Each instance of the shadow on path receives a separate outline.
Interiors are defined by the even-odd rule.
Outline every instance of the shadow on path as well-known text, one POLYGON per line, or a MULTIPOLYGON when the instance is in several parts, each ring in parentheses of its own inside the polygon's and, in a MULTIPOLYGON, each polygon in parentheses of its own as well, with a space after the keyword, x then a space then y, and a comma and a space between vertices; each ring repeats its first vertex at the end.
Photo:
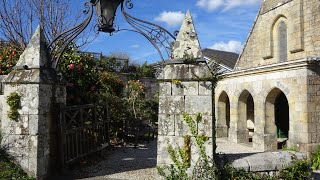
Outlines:
MULTIPOLYGON (((102 156, 96 157, 90 159, 92 165, 80 166, 74 166, 72 170, 70 170, 63 174, 65 175, 58 178, 61 179, 77 179, 81 178, 98 179, 108 178, 115 174, 120 174, 118 179, 125 179, 127 178, 122 176, 130 176, 130 172, 139 170, 135 172, 144 175, 148 174, 152 175, 152 173, 146 171, 153 171, 156 166, 157 148, 157 141, 156 139, 147 144, 141 144, 136 148, 132 145, 127 145, 124 147, 116 147, 105 150, 102 152, 102 156)), ((150 178, 153 179, 154 177, 150 178)))

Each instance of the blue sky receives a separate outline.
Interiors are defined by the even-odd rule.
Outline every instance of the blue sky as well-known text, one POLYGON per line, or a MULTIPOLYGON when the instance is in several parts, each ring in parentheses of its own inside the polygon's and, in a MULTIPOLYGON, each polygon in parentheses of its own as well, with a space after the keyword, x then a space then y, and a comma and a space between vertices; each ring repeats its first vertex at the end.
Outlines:
MULTIPOLYGON (((141 19, 160 25, 173 33, 175 30, 179 30, 185 13, 190 10, 200 42, 202 48, 211 48, 228 51, 240 52, 251 28, 259 8, 261 0, 156 0, 132 0, 134 8, 126 11, 130 14, 141 19)), ((152 63, 160 60, 159 56, 151 44, 139 34, 128 32, 119 32, 111 36, 109 34, 99 33, 98 37, 83 50, 89 51, 100 52, 106 55, 119 52, 128 54, 131 59, 136 63, 142 63, 146 61, 152 63)), ((124 21, 119 8, 117 14, 116 24, 121 28, 129 28, 128 24, 124 21)), ((77 4, 75 8, 79 8, 81 4, 77 4)))

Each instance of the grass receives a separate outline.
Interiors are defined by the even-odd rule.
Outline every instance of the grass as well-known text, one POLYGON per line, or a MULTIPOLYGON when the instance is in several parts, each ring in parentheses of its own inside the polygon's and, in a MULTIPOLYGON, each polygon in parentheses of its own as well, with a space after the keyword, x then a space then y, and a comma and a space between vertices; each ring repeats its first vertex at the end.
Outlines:
POLYGON ((32 178, 28 177, 26 173, 19 167, 12 162, 10 158, 3 149, 0 148, 0 179, 8 179, 8 180, 12 179, 27 180, 32 180, 35 178, 32 178))
POLYGON ((286 151, 293 151, 298 152, 298 148, 296 147, 288 147, 284 145, 284 147, 283 145, 281 150, 286 151))

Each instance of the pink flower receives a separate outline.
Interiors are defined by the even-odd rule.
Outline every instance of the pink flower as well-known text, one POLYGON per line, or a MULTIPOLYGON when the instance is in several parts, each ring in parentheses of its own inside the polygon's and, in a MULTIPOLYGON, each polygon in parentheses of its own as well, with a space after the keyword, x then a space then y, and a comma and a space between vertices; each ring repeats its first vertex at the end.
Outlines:
POLYGON ((75 64, 73 63, 71 64, 70 64, 66 67, 69 67, 67 68, 71 70, 75 68, 75 64))

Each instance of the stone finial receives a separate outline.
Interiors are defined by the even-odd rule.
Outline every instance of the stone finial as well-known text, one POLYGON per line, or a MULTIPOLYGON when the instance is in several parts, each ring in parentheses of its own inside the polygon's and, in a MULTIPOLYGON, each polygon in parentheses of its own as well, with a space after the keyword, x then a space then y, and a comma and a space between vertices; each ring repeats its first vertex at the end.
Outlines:
POLYGON ((184 19, 180 30, 176 40, 174 44, 172 52, 171 57, 174 60, 183 60, 187 58, 194 58, 196 59, 201 58, 202 54, 200 44, 197 35, 190 12, 188 11, 186 14, 184 19))
POLYGON ((41 29, 39 25, 31 38, 29 43, 24 51, 20 57, 19 61, 17 62, 16 66, 19 67, 27 66, 29 68, 51 67, 50 58, 49 51, 47 46, 46 39, 44 35, 43 29, 41 29))
POLYGON ((55 70, 51 68, 51 60, 49 51, 43 31, 39 26, 35 32, 26 48, 20 57, 16 65, 13 69, 15 69, 2 81, 5 83, 53 83, 57 82, 57 78, 55 70))

